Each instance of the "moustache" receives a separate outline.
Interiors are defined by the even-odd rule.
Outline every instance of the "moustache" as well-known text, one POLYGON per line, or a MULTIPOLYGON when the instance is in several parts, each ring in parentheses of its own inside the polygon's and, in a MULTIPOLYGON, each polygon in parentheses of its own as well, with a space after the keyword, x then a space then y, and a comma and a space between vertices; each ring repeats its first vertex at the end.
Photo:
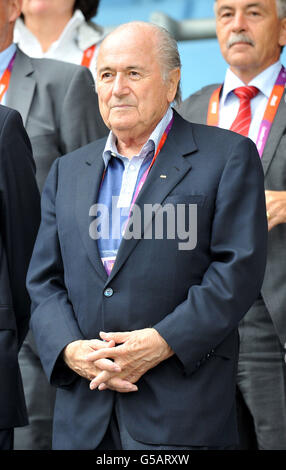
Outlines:
POLYGON ((249 37, 242 33, 238 33, 240 34, 233 34, 229 39, 227 42, 227 48, 231 48, 234 44, 241 43, 243 42, 252 46, 254 46, 254 43, 249 37))

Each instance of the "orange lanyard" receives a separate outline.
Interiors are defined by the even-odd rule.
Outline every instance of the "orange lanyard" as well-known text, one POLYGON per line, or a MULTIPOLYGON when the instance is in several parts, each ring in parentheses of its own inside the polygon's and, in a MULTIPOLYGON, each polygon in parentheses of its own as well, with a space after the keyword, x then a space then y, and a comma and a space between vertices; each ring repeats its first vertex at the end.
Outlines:
POLYGON ((90 67, 91 61, 94 55, 95 49, 96 49, 96 45, 93 45, 84 51, 82 60, 81 64, 82 66, 86 66, 88 68, 90 67))
POLYGON ((7 90, 9 86, 11 75, 11 73, 13 66, 16 54, 17 53, 15 53, 9 63, 0 80, 0 102, 2 102, 3 97, 7 90))
POLYGON ((218 126, 219 120, 219 102, 220 94, 222 89, 222 85, 216 89, 212 94, 209 102, 207 118, 207 125, 214 126, 218 126))
MULTIPOLYGON (((261 157, 263 153, 269 133, 278 109, 282 96, 284 92, 286 81, 286 69, 282 66, 281 70, 275 83, 266 108, 260 127, 256 143, 258 151, 261 157)), ((218 126, 219 122, 219 102, 220 94, 222 87, 222 85, 213 92, 209 102, 207 120, 207 124, 213 126, 218 126)))
POLYGON ((129 217, 132 210, 133 205, 134 205, 139 193, 141 190, 146 180, 149 173, 149 172, 154 164, 158 155, 163 147, 166 141, 168 135, 172 127, 174 119, 174 117, 172 117, 171 121, 170 121, 165 130, 158 145, 157 149, 149 166, 145 172, 144 173, 139 182, 135 191, 129 212, 129 217))

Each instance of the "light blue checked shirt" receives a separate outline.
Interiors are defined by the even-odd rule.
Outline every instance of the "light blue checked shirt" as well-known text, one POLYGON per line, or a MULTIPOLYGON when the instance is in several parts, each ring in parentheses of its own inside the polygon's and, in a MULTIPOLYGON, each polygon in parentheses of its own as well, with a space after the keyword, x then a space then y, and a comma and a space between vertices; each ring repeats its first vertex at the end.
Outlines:
POLYGON ((102 235, 97 241, 100 255, 104 265, 113 264, 115 260, 122 237, 122 232, 126 223, 133 197, 139 182, 144 173, 150 164, 161 139, 166 128, 173 116, 173 112, 170 106, 162 119, 158 124, 141 150, 139 154, 134 156, 130 159, 118 153, 116 145, 116 138, 112 131, 109 133, 103 154, 103 158, 106 172, 104 178, 99 194, 97 204, 105 207, 101 229, 101 233, 109 233, 108 237, 102 235))

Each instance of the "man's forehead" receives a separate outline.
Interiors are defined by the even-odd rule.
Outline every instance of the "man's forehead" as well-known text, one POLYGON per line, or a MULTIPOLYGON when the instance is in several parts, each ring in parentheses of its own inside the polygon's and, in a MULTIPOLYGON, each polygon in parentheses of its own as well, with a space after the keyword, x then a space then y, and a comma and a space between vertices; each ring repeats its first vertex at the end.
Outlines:
POLYGON ((115 43, 111 42, 107 44, 107 47, 100 48, 97 60, 98 69, 102 68, 111 67, 109 68, 117 67, 126 69, 129 68, 146 69, 151 62, 157 58, 155 48, 150 47, 145 43, 138 43, 134 42, 126 44, 126 47, 123 47, 123 43, 119 44, 116 40, 115 43))
POLYGON ((242 7, 246 8, 257 7, 265 8, 266 6, 271 7, 276 5, 276 0, 217 0, 216 3, 216 8, 227 8, 227 7, 231 8, 242 7))
POLYGON ((149 49, 153 49, 155 43, 153 39, 154 35, 154 31, 151 35, 151 28, 144 26, 137 27, 131 26, 123 28, 119 28, 114 31, 107 36, 103 41, 99 50, 120 49, 123 51, 128 49, 132 50, 132 48, 149 49))

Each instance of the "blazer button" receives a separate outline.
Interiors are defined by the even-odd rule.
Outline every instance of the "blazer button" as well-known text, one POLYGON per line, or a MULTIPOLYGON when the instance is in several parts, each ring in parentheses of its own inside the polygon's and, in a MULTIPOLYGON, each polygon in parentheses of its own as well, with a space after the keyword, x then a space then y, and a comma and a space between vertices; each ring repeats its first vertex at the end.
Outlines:
POLYGON ((107 288, 104 292, 104 296, 106 297, 110 297, 112 296, 114 292, 112 288, 107 288))

